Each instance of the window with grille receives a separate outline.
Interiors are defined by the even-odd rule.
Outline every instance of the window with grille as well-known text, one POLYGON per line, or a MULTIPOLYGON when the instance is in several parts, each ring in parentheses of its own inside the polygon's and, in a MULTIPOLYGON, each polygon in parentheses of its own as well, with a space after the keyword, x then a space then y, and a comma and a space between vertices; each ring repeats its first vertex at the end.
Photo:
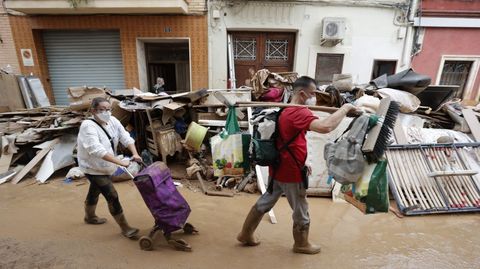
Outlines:
POLYGON ((235 39, 234 42, 234 59, 237 60, 256 60, 256 55, 257 47, 256 49, 257 44, 255 38, 250 38, 252 39, 235 39))
POLYGON ((268 39, 266 40, 265 55, 265 60, 281 60, 285 61, 288 60, 288 40, 274 40, 268 39))
POLYGON ((459 88, 456 94, 456 97, 462 98, 465 86, 468 79, 469 75, 473 62, 471 61, 445 61, 444 64, 440 80, 440 85, 458 85, 459 88))

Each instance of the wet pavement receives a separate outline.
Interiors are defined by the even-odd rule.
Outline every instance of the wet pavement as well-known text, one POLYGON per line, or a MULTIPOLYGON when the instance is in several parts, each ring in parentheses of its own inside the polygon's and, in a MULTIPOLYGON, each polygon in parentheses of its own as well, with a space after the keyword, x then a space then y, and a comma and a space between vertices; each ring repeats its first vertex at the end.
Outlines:
MULTIPOLYGON (((33 181, 27 180, 18 185, 6 184, 0 185, 0 268, 249 268, 456 268, 480 268, 480 214, 442 215, 398 218, 392 213, 384 214, 364 215, 350 204, 334 203, 324 198, 309 198, 311 220, 310 239, 322 247, 321 254, 311 256, 292 253, 291 211, 286 200, 282 198, 274 209, 279 224, 271 224, 267 215, 256 230, 263 243, 256 247, 242 247, 234 240, 249 209, 259 196, 242 194, 232 198, 207 196, 184 187, 180 190, 190 204, 192 211, 189 221, 198 227, 200 234, 192 236, 181 234, 175 235, 189 242, 194 250, 190 253, 175 251, 168 246, 160 236, 155 242, 155 250, 150 252, 140 251, 137 241, 128 240, 120 236, 118 228, 110 216, 102 197, 98 206, 97 214, 108 218, 107 224, 96 226, 83 224, 83 202, 89 184, 64 184, 58 179, 46 185, 28 185, 33 181)), ((142 234, 147 234, 153 223, 153 219, 134 185, 128 182, 115 184, 127 218, 133 226, 140 228, 142 234)))

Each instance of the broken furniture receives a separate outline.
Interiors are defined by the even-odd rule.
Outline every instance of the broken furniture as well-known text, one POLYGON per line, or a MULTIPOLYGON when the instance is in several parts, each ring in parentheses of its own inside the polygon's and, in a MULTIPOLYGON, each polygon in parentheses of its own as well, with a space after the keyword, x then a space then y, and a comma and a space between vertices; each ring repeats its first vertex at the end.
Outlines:
POLYGON ((432 85, 427 87, 424 91, 420 92, 417 96, 420 100, 422 106, 430 107, 434 112, 441 108, 441 106, 452 99, 455 95, 458 90, 459 86, 442 85, 434 86, 432 85))
POLYGON ((480 176, 467 171, 479 171, 480 149, 480 144, 476 143, 469 144, 456 144, 402 145, 390 146, 386 152, 388 161, 389 185, 400 211, 405 215, 414 215, 461 212, 475 212, 480 211, 480 176))
POLYGON ((145 127, 146 138, 147 144, 147 149, 154 155, 158 157, 162 157, 163 162, 166 164, 168 155, 174 155, 176 151, 180 152, 182 149, 181 143, 180 145, 181 138, 175 131, 171 125, 163 125, 159 119, 152 117, 152 111, 147 108, 146 113, 150 124, 145 127))

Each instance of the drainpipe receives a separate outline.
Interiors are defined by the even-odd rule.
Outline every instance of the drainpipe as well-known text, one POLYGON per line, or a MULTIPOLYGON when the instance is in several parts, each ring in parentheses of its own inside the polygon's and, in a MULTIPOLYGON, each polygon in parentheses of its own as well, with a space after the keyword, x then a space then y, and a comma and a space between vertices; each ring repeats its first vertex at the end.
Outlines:
POLYGON ((411 0, 410 2, 408 18, 408 22, 407 26, 406 37, 404 41, 404 46, 403 46, 401 62, 400 66, 405 67, 406 65, 410 65, 411 55, 411 51, 413 47, 413 39, 415 32, 413 28, 413 23, 414 19, 417 9, 418 4, 418 0, 411 0))

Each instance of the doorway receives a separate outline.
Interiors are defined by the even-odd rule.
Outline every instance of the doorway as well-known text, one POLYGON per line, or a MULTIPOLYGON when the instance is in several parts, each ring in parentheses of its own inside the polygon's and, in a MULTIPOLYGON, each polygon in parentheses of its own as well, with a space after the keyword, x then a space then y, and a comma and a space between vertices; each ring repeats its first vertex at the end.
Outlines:
POLYGON ((291 32, 229 32, 232 36, 233 56, 235 71, 236 85, 237 87, 245 85, 246 79, 250 79, 249 69, 251 68, 255 71, 262 69, 267 69, 272 72, 286 72, 293 71, 293 67, 295 40, 295 33, 291 32))
POLYGON ((157 82, 157 78, 163 78, 164 82, 163 90, 169 94, 187 92, 191 90, 190 65, 190 48, 188 39, 146 39, 137 41, 139 60, 139 68, 140 86, 143 91, 154 92, 154 87, 157 82))

